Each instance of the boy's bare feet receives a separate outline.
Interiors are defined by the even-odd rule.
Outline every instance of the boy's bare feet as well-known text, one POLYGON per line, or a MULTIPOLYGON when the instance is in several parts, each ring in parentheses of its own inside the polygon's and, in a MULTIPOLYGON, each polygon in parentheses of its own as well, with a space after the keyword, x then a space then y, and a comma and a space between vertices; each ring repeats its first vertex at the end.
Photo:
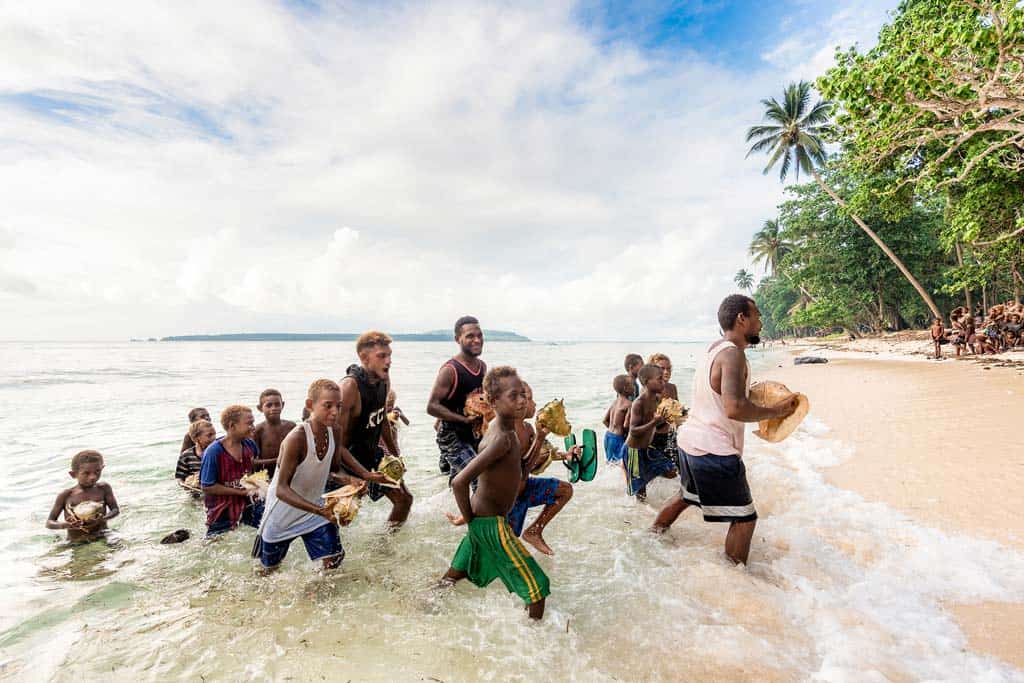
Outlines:
POLYGON ((525 530, 521 536, 522 540, 530 544, 543 554, 553 556, 554 552, 547 544, 543 538, 541 530, 532 526, 525 530))

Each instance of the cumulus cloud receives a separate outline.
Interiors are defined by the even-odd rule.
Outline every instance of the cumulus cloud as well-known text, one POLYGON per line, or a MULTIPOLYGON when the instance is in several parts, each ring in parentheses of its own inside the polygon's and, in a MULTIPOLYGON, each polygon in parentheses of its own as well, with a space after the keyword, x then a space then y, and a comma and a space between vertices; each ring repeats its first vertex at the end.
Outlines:
MULTIPOLYGON (((539 338, 698 338, 714 333, 713 310, 746 260, 748 237, 773 210, 781 189, 744 158, 743 133, 760 115, 758 99, 779 89, 781 66, 738 73, 689 53, 670 55, 645 51, 625 40, 604 40, 578 25, 570 3, 494 4, 455 0, 437 3, 335 4, 299 13, 278 2, 250 3, 243 17, 229 4, 131 2, 14 4, 0 12, 5 68, 0 71, 0 181, 6 193, 0 212, 1 271, 51 303, 25 319, 19 338, 153 336, 186 332, 356 330, 371 326, 402 332, 446 327, 455 316, 472 310, 494 327, 511 328, 539 338)), ((30 304, 13 299, 4 306, 24 315, 30 304)))

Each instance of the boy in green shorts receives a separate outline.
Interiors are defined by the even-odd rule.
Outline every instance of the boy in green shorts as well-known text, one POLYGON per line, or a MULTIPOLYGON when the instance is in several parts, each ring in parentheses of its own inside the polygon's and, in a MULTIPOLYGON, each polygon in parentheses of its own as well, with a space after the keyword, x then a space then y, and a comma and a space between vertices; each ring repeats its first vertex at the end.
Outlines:
POLYGON ((500 578, 508 590, 520 596, 526 604, 531 618, 540 619, 544 613, 545 598, 549 593, 549 580, 510 527, 506 518, 517 496, 522 478, 522 449, 516 434, 516 424, 526 405, 526 394, 523 384, 512 367, 502 366, 488 370, 482 387, 497 414, 480 445, 479 453, 452 480, 451 488, 462 516, 468 523, 468 529, 441 583, 450 585, 467 576, 476 586, 483 587, 500 578), (470 482, 478 480, 478 488, 470 500, 470 482))

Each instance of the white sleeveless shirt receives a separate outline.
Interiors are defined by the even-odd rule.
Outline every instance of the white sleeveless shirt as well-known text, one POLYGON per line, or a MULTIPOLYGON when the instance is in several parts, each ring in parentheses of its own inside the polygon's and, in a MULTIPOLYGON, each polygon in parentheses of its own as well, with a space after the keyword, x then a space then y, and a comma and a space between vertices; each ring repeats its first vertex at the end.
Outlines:
MULTIPOLYGON (((722 395, 712 388, 710 380, 713 361, 721 351, 727 348, 738 348, 730 341, 720 341, 708 347, 701 363, 699 363, 694 376, 692 403, 687 420, 677 431, 677 443, 687 454, 697 456, 710 454, 742 456, 745 424, 731 419, 726 416, 722 395)), ((749 395, 750 368, 744 357, 746 365, 745 395, 749 395)))
MULTIPOLYGON (((274 543, 298 537, 330 522, 322 516, 298 509, 277 498, 277 490, 281 469, 278 467, 268 489, 265 510, 260 527, 260 535, 264 541, 274 543)), ((295 470, 290 484, 293 491, 312 504, 319 505, 328 479, 335 449, 333 429, 328 429, 328 440, 327 451, 322 460, 318 458, 312 427, 309 422, 303 422, 295 428, 305 430, 307 444, 305 457, 295 470)))

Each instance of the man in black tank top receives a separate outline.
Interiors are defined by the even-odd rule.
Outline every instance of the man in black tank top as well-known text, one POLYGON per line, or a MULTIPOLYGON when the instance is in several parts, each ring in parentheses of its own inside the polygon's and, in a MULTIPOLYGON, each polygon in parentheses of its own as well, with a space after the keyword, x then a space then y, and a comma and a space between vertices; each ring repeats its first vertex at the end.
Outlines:
POLYGON ((371 473, 368 486, 368 495, 373 502, 387 496, 393 506, 388 522, 392 526, 400 526, 407 518, 414 498, 403 483, 397 488, 381 486, 387 481, 385 476, 375 471, 384 454, 379 444, 382 439, 392 453, 399 455, 398 446, 386 414, 386 400, 390 386, 391 338, 382 332, 371 331, 361 335, 357 341, 356 348, 361 363, 350 366, 341 382, 341 402, 337 422, 341 436, 339 446, 371 473))
POLYGON ((483 347, 483 333, 477 319, 471 316, 465 316, 456 321, 454 328, 455 340, 460 345, 460 353, 442 365, 435 381, 427 407, 427 413, 439 420, 437 431, 437 442, 440 452, 439 467, 442 473, 449 473, 449 483, 476 454, 480 438, 474 434, 474 427, 479 428, 479 422, 465 416, 463 412, 467 397, 472 393, 481 391, 483 378, 486 372, 486 364, 479 358, 483 347))

